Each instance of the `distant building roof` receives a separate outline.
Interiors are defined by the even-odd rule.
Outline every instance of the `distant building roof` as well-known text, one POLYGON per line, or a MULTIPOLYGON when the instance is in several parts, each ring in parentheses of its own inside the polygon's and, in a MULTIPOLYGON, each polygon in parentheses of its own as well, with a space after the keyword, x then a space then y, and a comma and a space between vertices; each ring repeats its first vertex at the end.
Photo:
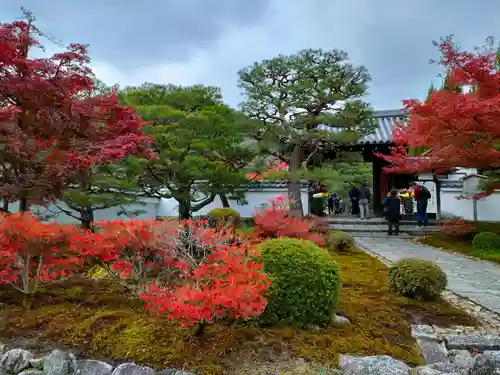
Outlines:
MULTIPOLYGON (((378 126, 374 133, 363 137, 359 140, 358 144, 387 144, 392 143, 392 132, 394 121, 404 121, 403 110, 384 110, 382 111, 374 111, 373 116, 378 122, 378 126)), ((339 132, 343 130, 339 128, 335 128, 325 125, 320 125, 317 130, 322 130, 330 132, 339 132)))

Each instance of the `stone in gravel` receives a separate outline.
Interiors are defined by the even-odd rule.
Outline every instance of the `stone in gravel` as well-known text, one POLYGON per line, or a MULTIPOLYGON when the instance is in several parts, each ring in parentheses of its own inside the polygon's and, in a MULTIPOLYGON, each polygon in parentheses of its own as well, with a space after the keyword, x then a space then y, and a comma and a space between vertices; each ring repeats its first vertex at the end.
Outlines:
POLYGON ((446 345, 448 349, 460 349, 480 351, 495 350, 500 350, 500 336, 476 335, 443 335, 446 345))
POLYGON ((126 363, 120 365, 113 370, 112 375, 155 375, 155 371, 151 368, 137 365, 132 363, 126 363))
POLYGON ((414 339, 424 338, 425 339, 433 340, 437 340, 437 335, 432 327, 433 326, 425 325, 412 325, 411 328, 411 334, 414 339))
POLYGON ((343 326, 350 325, 351 323, 349 319, 343 316, 339 315, 334 315, 332 318, 332 322, 331 320, 332 325, 340 327, 343 326))
POLYGON ((366 375, 409 375, 411 369, 408 365, 389 356, 378 356, 360 357, 345 355, 340 355, 339 366, 345 373, 345 375, 357 375, 361 374, 366 375))
MULTIPOLYGON (((169 368, 167 368, 163 370, 156 373, 158 374, 155 375, 194 375, 193 373, 175 369, 169 368)), ((273 375, 275 374, 271 374, 269 375, 273 375)))
POLYGON ((31 367, 38 370, 43 370, 43 366, 45 359, 45 357, 40 357, 42 358, 34 358, 29 361, 29 363, 30 367, 31 367))
POLYGON ((31 369, 24 371, 18 375, 44 375, 45 373, 43 371, 35 369, 31 369))
POLYGON ((500 351, 485 351, 484 353, 476 355, 474 358, 474 363, 469 375, 496 375, 500 374, 500 351))
POLYGON ((437 363, 423 366, 420 366, 415 369, 415 375, 443 375, 445 374, 450 375, 468 375, 468 370, 459 367, 455 365, 448 361, 437 363))
POLYGON ((81 375, 110 375, 113 370, 113 366, 107 363, 101 361, 95 360, 77 360, 76 365, 76 374, 81 375))
POLYGON ((0 367, 5 370, 12 373, 16 374, 29 367, 29 361, 33 358, 33 354, 27 350, 19 349, 12 349, 3 354, 0 360, 0 367))
POLYGON ((448 357, 446 352, 442 345, 438 341, 433 339, 419 338, 417 342, 421 350, 421 352, 426 364, 432 364, 437 363, 444 362, 448 361, 448 357))
POLYGON ((46 357, 43 366, 43 370, 46 375, 71 375, 75 374, 76 370, 76 358, 73 354, 69 353, 56 349, 55 349, 46 357))
POLYGON ((471 369, 474 363, 474 358, 471 353, 467 350, 450 350, 449 353, 450 358, 452 363, 458 366, 459 367, 466 369, 471 369))

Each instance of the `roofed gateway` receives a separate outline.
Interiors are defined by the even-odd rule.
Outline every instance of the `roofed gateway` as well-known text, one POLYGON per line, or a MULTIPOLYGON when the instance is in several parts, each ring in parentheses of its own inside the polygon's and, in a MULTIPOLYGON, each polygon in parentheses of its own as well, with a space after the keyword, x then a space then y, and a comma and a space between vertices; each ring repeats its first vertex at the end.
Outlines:
MULTIPOLYGON (((380 214, 382 211, 382 201, 391 188, 406 188, 415 176, 405 175, 401 175, 383 172, 383 168, 389 165, 386 161, 376 156, 376 153, 386 154, 390 154, 392 147, 396 145, 392 138, 394 121, 404 121, 403 110, 385 110, 383 111, 374 111, 373 116, 378 121, 378 128, 371 134, 363 137, 354 145, 347 146, 353 151, 358 151, 362 154, 364 161, 373 163, 373 180, 372 184, 373 192, 373 212, 380 214)), ((327 126, 321 125, 317 129, 332 132, 337 132, 341 130, 327 126)), ((326 157, 336 158, 336 153, 334 149, 330 151, 323 152, 326 157)))

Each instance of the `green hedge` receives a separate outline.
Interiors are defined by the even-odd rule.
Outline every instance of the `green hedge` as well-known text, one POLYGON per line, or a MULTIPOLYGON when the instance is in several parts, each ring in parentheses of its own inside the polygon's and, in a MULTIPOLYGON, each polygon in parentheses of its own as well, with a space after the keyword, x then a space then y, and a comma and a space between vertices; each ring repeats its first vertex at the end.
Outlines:
POLYGON ((271 278, 273 282, 270 291, 267 308, 261 318, 261 322, 265 324, 281 324, 299 326, 305 326, 311 324, 324 325, 329 323, 338 306, 340 289, 339 266, 326 250, 321 248, 309 241, 289 238, 278 238, 264 241, 259 246, 261 253, 261 258, 266 272, 271 278))

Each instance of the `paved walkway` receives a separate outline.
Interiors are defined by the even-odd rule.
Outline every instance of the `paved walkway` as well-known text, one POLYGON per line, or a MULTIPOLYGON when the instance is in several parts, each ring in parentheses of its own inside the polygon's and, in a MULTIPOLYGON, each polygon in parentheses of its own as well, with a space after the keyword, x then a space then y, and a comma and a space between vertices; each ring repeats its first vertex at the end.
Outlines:
POLYGON ((448 289, 453 292, 470 300, 488 309, 500 314, 500 267, 491 263, 472 259, 438 250, 434 248, 423 245, 411 243, 407 240, 401 238, 387 237, 383 238, 365 237, 356 237, 357 243, 366 250, 383 257, 392 262, 405 258, 415 258, 433 261, 439 264, 448 276, 448 289))

